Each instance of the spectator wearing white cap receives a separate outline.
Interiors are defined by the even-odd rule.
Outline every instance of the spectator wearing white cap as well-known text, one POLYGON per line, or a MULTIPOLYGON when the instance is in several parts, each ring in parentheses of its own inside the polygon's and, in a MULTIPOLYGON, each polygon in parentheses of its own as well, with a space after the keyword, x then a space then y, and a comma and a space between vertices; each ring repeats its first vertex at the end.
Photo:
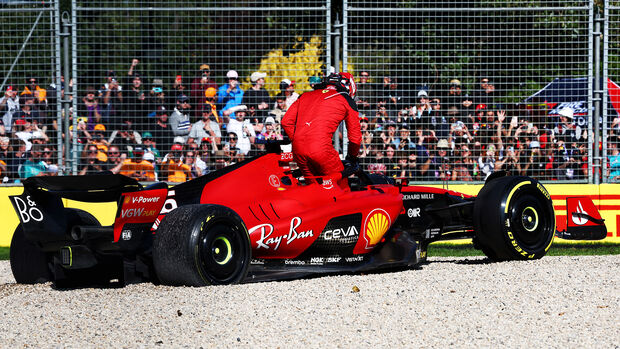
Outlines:
MULTIPOLYGON (((295 92, 295 81, 292 81, 288 79, 284 79, 280 81, 280 86, 281 94, 283 94, 286 98, 286 106, 290 106, 299 98, 299 94, 295 92)), ((274 108, 278 108, 277 101, 275 105, 274 103, 274 108)))
POLYGON ((432 112, 432 108, 430 103, 430 99, 427 91, 422 89, 418 91, 417 95, 418 99, 418 103, 414 107, 414 113, 415 119, 419 121, 420 119, 428 117, 432 112))
POLYGON ((277 125, 275 120, 273 116, 268 116, 265 120, 264 126, 264 130, 261 134, 265 140, 282 140, 283 138, 282 134, 276 129, 277 125))
POLYGON ((237 115, 236 119, 231 119, 228 124, 226 129, 228 133, 235 133, 238 140, 237 144, 240 154, 247 155, 251 148, 251 145, 255 142, 256 134, 253 126, 249 120, 245 118, 247 111, 247 106, 243 105, 235 106, 234 108, 237 115))
POLYGON ((146 151, 143 156, 143 161, 149 162, 149 163, 153 165, 154 171, 153 170, 154 177, 153 181, 158 181, 158 173, 157 162, 156 162, 154 153, 149 151, 146 151))
POLYGON ((220 110, 219 114, 224 117, 224 122, 227 123, 229 118, 234 119, 235 115, 234 110, 230 110, 231 108, 240 105, 242 102, 244 91, 239 87, 238 74, 235 70, 229 70, 226 75, 228 80, 226 84, 220 86, 217 92, 217 102, 220 110))
POLYGON ((462 100, 463 100, 462 96, 461 81, 457 79, 452 79, 449 83, 449 87, 448 94, 446 100, 444 104, 449 108, 454 106, 460 109, 462 106, 462 100))
POLYGON ((582 131, 581 127, 577 125, 574 121, 574 113, 571 107, 567 107, 562 109, 558 112, 560 121, 556 125, 553 131, 554 137, 558 140, 563 140, 567 145, 572 143, 576 143, 580 141, 583 141, 582 136, 582 131))
POLYGON ((243 97, 243 104, 247 106, 251 109, 254 108, 256 117, 262 120, 267 116, 271 99, 268 92, 264 89, 266 73, 258 72, 251 73, 250 79, 252 83, 252 87, 245 91, 243 97))

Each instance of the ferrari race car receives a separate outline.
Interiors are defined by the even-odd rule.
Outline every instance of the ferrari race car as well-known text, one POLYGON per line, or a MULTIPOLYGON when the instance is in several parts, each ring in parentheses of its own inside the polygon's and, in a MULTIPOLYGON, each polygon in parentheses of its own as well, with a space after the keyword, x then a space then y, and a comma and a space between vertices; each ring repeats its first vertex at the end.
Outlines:
MULTIPOLYGON (((503 173, 493 174, 476 197, 444 189, 398 184, 386 177, 358 172, 345 188, 327 177, 309 185, 291 166, 292 154, 275 150, 175 186, 160 182, 144 187, 133 179, 121 175, 105 174, 88 176, 36 177, 24 180, 24 193, 10 198, 20 221, 13 235, 10 251, 10 261, 13 274, 18 283, 54 282, 57 287, 74 287, 82 285, 112 286, 149 280, 160 284, 198 286, 293 278, 320 273, 350 273, 391 268, 407 268, 426 261, 428 244, 439 240, 473 238, 474 245, 495 261, 539 259, 550 249, 556 230, 554 209, 549 194, 542 184, 533 178, 507 176, 503 173), (86 202, 117 202, 114 224, 102 227, 94 216, 82 210, 64 207, 63 198, 86 202)), ((560 233, 564 238, 583 239, 605 238, 606 229, 596 210, 579 202, 575 214, 580 228, 560 233)))

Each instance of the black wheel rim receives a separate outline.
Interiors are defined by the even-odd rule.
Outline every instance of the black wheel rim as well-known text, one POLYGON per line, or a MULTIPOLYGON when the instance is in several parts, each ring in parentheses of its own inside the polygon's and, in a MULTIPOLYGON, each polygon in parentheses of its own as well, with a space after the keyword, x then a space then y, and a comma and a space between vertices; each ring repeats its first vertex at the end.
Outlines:
POLYGON ((210 225, 201 231, 200 240, 198 245, 200 261, 200 271, 202 276, 211 284, 225 284, 237 281, 236 279, 240 276, 244 268, 248 251, 247 243, 243 237, 244 232, 238 232, 236 227, 224 221, 220 221, 210 225))
POLYGON ((551 212, 546 202, 537 192, 530 190, 524 190, 521 194, 514 198, 509 211, 510 226, 514 237, 522 248, 526 248, 529 250, 535 250, 545 246, 548 243, 550 231, 552 233, 554 229, 553 225, 554 221, 551 217, 551 212))

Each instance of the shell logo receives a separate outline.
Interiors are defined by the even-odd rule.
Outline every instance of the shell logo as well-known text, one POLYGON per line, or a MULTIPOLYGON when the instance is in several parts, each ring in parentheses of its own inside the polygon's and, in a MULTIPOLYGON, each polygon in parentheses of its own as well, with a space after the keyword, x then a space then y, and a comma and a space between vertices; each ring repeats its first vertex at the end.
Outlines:
POLYGON ((124 203, 125 204, 129 204, 130 200, 130 196, 125 196, 124 203))
POLYGON ((391 220, 389 216, 385 210, 377 208, 371 211, 368 215, 364 224, 365 230, 364 238, 367 242, 366 249, 370 249, 376 245, 387 231, 391 225, 391 220))

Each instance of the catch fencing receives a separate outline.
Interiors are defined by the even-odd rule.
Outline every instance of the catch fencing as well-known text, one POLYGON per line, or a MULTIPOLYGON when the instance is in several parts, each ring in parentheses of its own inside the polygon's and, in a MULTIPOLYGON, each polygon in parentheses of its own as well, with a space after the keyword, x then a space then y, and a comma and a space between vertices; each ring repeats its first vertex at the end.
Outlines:
MULTIPOLYGON (((48 119, 43 154, 52 151, 41 174, 95 173, 101 170, 124 171, 123 162, 151 162, 153 177, 148 165, 126 172, 142 180, 185 180, 254 155, 263 148, 263 140, 281 136, 279 120, 296 95, 311 90, 310 81, 336 69, 354 73, 361 89, 357 99, 363 127, 361 162, 367 171, 427 182, 483 180, 489 173, 503 170, 547 180, 582 183, 615 180, 611 169, 615 147, 614 127, 620 129, 608 80, 620 79, 617 70, 618 3, 611 0, 604 9, 589 1, 439 1, 301 0, 292 4, 278 1, 170 1, 72 0, 64 2, 0 1, 0 18, 13 29, 3 34, 0 52, 2 80, 23 90, 25 79, 34 75, 48 94, 65 85, 60 76, 68 73, 66 99, 46 100, 48 119), (265 107, 252 93, 252 74, 264 72, 264 87, 270 98, 265 107), (228 120, 245 113, 253 130, 227 129, 228 120), (203 129, 202 116, 215 119, 215 126, 203 129), (558 113, 571 109, 572 116, 562 120, 558 113), (227 92, 234 74, 239 86, 227 92), (61 8, 69 14, 61 24, 61 8)), ((26 175, 15 155, 2 175, 10 184, 26 175)), ((346 129, 343 137, 335 136, 337 148, 346 153, 346 129)), ((4 131, 4 136, 18 146, 15 133, 4 131)))
MULTIPOLYGON (((24 1, 2 0, 0 4, 0 21, 2 28, 0 39, 0 177, 2 183, 11 183, 28 174, 21 169, 22 155, 30 151, 34 143, 34 148, 42 153, 49 164, 56 165, 60 154, 56 150, 60 144, 55 129, 60 122, 59 106, 57 102, 59 98, 56 87, 60 82, 60 47, 58 9, 59 5, 58 1, 24 1), (19 120, 15 126, 20 111, 19 99, 26 100, 23 96, 32 96, 29 109, 36 109, 37 125, 25 125, 19 120)), ((52 166, 51 171, 57 170, 58 166, 52 166)))
POLYGON ((345 15, 344 58, 345 68, 368 72, 371 80, 367 85, 366 97, 384 105, 379 111, 369 105, 364 111, 370 122, 367 136, 370 141, 363 145, 371 166, 390 169, 393 173, 430 180, 483 180, 491 171, 506 170, 548 180, 592 181, 592 156, 588 156, 593 144, 591 116, 592 109, 593 47, 592 33, 593 5, 587 1, 548 1, 544 2, 484 1, 418 2, 344 0, 345 15), (585 90, 565 90, 562 101, 532 97, 557 78, 585 78, 585 90), (577 125, 580 130, 572 137, 564 134, 558 115, 559 111, 570 106, 575 118, 567 121, 567 125, 577 125), (382 150, 390 159, 387 165, 375 160, 382 150), (409 163, 393 161, 390 157, 403 158, 409 154, 409 163), (385 127, 393 120, 397 121, 395 125, 385 127))

